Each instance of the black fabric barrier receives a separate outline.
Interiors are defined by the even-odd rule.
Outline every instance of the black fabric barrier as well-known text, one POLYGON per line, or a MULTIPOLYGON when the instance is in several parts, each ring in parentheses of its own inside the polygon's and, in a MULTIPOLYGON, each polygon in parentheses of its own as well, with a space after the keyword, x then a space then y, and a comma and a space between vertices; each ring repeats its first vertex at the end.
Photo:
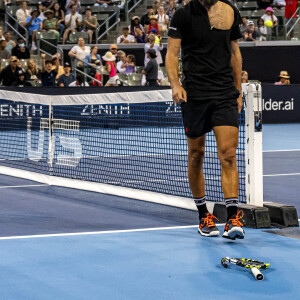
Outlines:
POLYGON ((269 84, 263 84, 262 87, 263 109, 263 124, 289 123, 300 123, 300 85, 292 85, 284 86, 269 84))

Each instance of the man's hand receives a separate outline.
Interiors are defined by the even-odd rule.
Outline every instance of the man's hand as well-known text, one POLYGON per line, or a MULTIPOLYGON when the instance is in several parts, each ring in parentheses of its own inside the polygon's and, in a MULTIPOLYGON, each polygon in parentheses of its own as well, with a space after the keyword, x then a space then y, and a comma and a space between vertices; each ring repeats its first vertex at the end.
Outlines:
POLYGON ((41 56, 42 59, 45 59, 46 58, 46 54, 42 53, 41 56))
POLYGON ((243 103, 242 94, 240 94, 237 100, 238 108, 238 112, 240 113, 242 109, 243 105, 243 103))
POLYGON ((173 87, 172 88, 172 98, 173 100, 176 104, 184 102, 187 102, 187 97, 186 92, 180 84, 178 83, 179 84, 173 87))

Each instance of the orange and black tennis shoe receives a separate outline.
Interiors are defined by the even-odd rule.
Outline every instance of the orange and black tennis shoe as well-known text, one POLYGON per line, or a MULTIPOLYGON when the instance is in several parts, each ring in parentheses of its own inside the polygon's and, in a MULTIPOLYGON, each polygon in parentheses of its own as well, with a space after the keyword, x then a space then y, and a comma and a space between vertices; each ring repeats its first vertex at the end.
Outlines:
POLYGON ((222 237, 234 240, 237 239, 243 239, 245 234, 244 230, 242 228, 243 225, 240 220, 242 219, 244 215, 243 211, 239 210, 241 211, 238 211, 237 215, 233 215, 227 222, 224 229, 224 233, 223 233, 222 237))
POLYGON ((204 214, 200 221, 198 232, 203 236, 218 236, 220 233, 217 227, 214 222, 214 218, 215 219, 219 220, 212 214, 207 212, 207 213, 204 214))

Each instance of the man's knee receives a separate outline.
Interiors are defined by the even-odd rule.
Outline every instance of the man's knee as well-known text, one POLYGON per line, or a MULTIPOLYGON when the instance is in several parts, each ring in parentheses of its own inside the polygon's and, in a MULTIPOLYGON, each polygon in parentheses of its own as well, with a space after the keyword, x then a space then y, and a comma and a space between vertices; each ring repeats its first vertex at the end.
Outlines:
POLYGON ((236 164, 236 148, 235 146, 231 146, 231 147, 222 148, 218 151, 220 162, 222 166, 223 167, 228 167, 230 168, 235 166, 236 164))
POLYGON ((194 150, 190 150, 189 153, 189 162, 190 162, 192 167, 197 168, 202 168, 204 156, 205 150, 205 148, 199 148, 201 149, 194 150))

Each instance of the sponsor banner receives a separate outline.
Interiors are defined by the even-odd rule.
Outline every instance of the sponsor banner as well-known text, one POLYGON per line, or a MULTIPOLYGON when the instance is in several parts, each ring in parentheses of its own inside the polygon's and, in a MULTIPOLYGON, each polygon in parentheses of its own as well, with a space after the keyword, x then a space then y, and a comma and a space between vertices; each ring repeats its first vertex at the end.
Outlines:
POLYGON ((292 85, 284 86, 269 84, 262 84, 263 111, 263 124, 288 123, 300 123, 300 85, 292 85))

